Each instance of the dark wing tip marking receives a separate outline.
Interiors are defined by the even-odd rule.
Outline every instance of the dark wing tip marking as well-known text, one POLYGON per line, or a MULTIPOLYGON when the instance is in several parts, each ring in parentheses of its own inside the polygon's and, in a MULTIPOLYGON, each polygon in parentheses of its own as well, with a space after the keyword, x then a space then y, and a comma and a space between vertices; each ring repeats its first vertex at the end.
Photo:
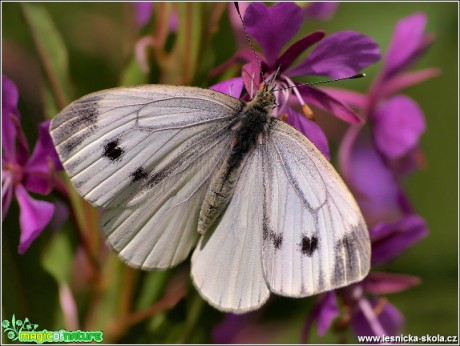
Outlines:
POLYGON ((81 120, 85 125, 90 126, 92 125, 95 126, 97 125, 99 112, 98 101, 99 100, 96 100, 92 102, 87 104, 86 107, 81 107, 79 110, 81 120))
POLYGON ((68 157, 80 144, 85 139, 97 130, 99 110, 97 100, 95 99, 86 104, 80 102, 70 105, 68 109, 64 111, 61 122, 65 120, 65 124, 60 125, 57 129, 57 133, 60 137, 68 139, 64 142, 63 149, 63 154, 68 157))
POLYGON ((304 255, 311 257, 313 254, 318 248, 318 243, 319 245, 318 238, 315 236, 309 237, 305 235, 301 235, 301 242, 297 245, 299 245, 300 252, 304 255))
POLYGON ((119 160, 122 155, 123 155, 124 151, 119 145, 119 141, 118 139, 114 139, 104 145, 104 151, 103 156, 108 158, 113 161, 119 160))
POLYGON ((132 181, 135 182, 142 180, 144 180, 148 175, 143 168, 144 167, 139 167, 132 173, 131 174, 132 181))

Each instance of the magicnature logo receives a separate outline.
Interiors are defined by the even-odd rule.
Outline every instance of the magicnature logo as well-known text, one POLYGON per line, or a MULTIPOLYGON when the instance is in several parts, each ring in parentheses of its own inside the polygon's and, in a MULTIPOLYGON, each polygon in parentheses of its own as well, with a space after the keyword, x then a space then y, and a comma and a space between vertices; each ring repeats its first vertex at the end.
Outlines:
POLYGON ((4 334, 13 342, 30 342, 42 344, 42 343, 77 342, 85 343, 88 342, 97 342, 99 343, 103 341, 103 331, 69 331, 62 329, 58 331, 49 331, 45 329, 37 332, 38 324, 31 323, 27 317, 23 320, 16 319, 14 313, 10 321, 6 319, 2 321, 2 329, 4 334))

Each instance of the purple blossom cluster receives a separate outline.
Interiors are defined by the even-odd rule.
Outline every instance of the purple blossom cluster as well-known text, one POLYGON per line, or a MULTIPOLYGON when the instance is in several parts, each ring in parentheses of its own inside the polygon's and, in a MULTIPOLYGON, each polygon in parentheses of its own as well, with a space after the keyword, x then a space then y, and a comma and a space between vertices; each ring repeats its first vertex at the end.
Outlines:
MULTIPOLYGON (((263 53, 259 55, 260 63, 251 50, 243 48, 213 72, 218 73, 237 63, 242 64, 242 76, 216 84, 212 88, 239 98, 244 85, 250 96, 260 84, 276 76, 277 106, 274 115, 286 121, 308 137, 329 160, 330 156, 326 135, 315 122, 310 104, 350 124, 339 148, 339 162, 342 175, 353 193, 368 223, 372 245, 372 267, 390 262, 428 234, 428 228, 423 218, 416 214, 401 184, 403 178, 423 166, 423 155, 418 143, 426 128, 423 112, 414 100, 401 93, 403 89, 438 75, 440 70, 433 68, 412 72, 406 72, 428 48, 433 41, 433 37, 425 33, 426 16, 420 12, 404 18, 397 23, 390 46, 383 59, 383 68, 366 94, 328 87, 316 88, 297 84, 292 78, 318 75, 333 78, 353 76, 380 59, 379 47, 371 38, 353 31, 342 31, 327 36, 323 31, 312 32, 284 48, 297 32, 306 16, 306 10, 293 3, 278 3, 270 7, 260 3, 253 3, 245 8, 244 22, 248 33, 259 45, 263 53), (300 56, 312 46, 308 56, 300 56), (259 63, 264 71, 261 77, 259 63)), ((398 335, 404 326, 404 317, 385 295, 403 291, 419 283, 419 278, 408 275, 372 271, 362 282, 320 295, 305 324, 301 341, 307 341, 314 322, 318 322, 318 335, 324 335, 336 321, 337 331, 351 327, 355 335, 398 335)), ((213 332, 215 342, 236 342, 246 335, 247 327, 242 332, 239 320, 246 321, 249 317, 229 315, 213 332)), ((321 13, 323 19, 330 16, 326 12, 336 10, 325 3, 317 3, 313 12, 321 13)))
POLYGON ((18 109, 19 94, 16 86, 8 77, 2 76, 2 209, 3 221, 7 214, 14 195, 19 205, 20 211, 19 221, 21 233, 18 251, 22 254, 28 249, 32 242, 36 239, 51 220, 55 210, 54 203, 34 198, 30 194, 48 195, 54 187, 55 181, 55 172, 62 169, 62 167, 49 134, 49 120, 39 124, 39 136, 34 149, 30 154, 29 146, 21 125, 21 116, 18 109))

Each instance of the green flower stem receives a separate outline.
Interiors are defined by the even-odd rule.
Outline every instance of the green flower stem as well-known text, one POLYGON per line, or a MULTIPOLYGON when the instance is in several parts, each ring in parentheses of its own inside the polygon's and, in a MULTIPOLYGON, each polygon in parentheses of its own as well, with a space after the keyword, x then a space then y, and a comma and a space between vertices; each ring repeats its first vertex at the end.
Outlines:
MULTIPOLYGON (((71 85, 68 70, 68 54, 63 40, 58 31, 55 27, 52 19, 43 5, 39 4, 25 3, 21 3, 21 9, 33 40, 46 76, 50 84, 58 108, 61 109, 65 107, 71 97, 71 85)), ((67 179, 66 184, 68 188, 64 189, 61 185, 61 192, 67 191, 66 196, 70 201, 72 212, 75 217, 78 230, 78 234, 90 262, 95 268, 97 274, 98 268, 96 257, 98 251, 99 241, 99 226, 97 211, 79 197, 69 181, 67 179)))
POLYGON ((190 298, 189 303, 190 303, 187 314, 187 317, 183 331, 176 343, 181 344, 188 343, 192 332, 196 329, 196 325, 200 319, 201 314, 205 305, 206 304, 195 289, 192 293, 187 296, 190 298))
MULTIPOLYGON (((84 230, 87 229, 88 223, 87 225, 88 220, 84 216, 83 208, 85 203, 76 193, 74 188, 69 185, 69 181, 65 182, 61 179, 57 178, 55 181, 55 190, 71 205, 70 214, 76 226, 77 235, 87 258, 90 264, 93 268, 93 272, 95 273, 96 277, 100 275, 100 265, 96 255, 95 247, 91 245, 91 241, 87 234, 84 230)), ((93 229, 89 228, 92 232, 98 234, 97 228, 93 229)))
POLYGON ((70 80, 68 74, 68 56, 63 39, 55 27, 51 18, 43 5, 39 4, 21 3, 21 9, 38 53, 42 65, 55 97, 58 108, 62 109, 68 104, 70 93, 70 80))

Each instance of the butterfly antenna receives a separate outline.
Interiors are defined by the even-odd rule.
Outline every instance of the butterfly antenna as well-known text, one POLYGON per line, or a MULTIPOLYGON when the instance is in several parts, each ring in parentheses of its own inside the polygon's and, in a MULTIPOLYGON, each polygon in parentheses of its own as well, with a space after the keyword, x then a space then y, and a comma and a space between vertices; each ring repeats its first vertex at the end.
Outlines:
POLYGON ((269 83, 269 84, 274 86, 271 88, 271 92, 275 91, 274 88, 275 90, 275 85, 274 83, 277 77, 279 76, 281 68, 281 65, 279 65, 276 71, 273 75, 269 83))
POLYGON ((356 79, 366 77, 366 75, 365 73, 362 73, 351 76, 335 79, 326 80, 307 83, 302 83, 284 88, 273 90, 275 91, 279 91, 294 88, 301 86, 308 86, 321 84, 325 84, 333 82, 351 79, 356 79))
POLYGON ((261 80, 266 84, 264 77, 260 60, 252 43, 250 36, 247 31, 246 28, 244 21, 240 12, 239 6, 238 2, 234 2, 234 5, 241 21, 242 23, 244 32, 247 39, 255 57, 257 64, 259 68, 261 80))

